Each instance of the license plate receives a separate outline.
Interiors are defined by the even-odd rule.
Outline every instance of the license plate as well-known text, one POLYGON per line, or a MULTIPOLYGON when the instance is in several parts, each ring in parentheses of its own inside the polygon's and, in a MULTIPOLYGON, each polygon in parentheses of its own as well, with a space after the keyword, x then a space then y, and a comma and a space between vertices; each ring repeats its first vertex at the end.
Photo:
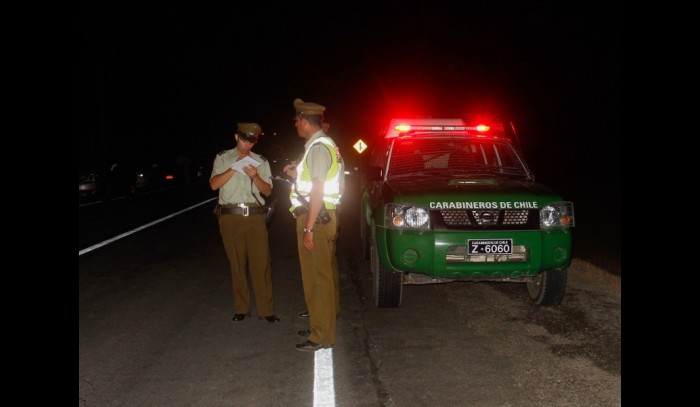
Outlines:
POLYGON ((512 254, 513 246, 512 239, 468 239, 468 254, 512 254))

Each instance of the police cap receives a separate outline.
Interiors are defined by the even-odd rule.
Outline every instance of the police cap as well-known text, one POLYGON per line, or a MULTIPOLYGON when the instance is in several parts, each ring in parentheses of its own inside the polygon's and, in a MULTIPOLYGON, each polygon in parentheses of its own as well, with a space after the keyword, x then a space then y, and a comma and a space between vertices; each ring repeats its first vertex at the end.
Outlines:
POLYGON ((317 115, 322 116, 325 109, 325 107, 321 105, 315 103, 309 102, 305 102, 298 98, 294 100, 293 104, 296 110, 296 114, 309 115, 317 115))
POLYGON ((256 123, 237 123, 238 130, 237 133, 239 137, 247 141, 252 142, 257 142, 258 138, 261 133, 261 127, 256 123))

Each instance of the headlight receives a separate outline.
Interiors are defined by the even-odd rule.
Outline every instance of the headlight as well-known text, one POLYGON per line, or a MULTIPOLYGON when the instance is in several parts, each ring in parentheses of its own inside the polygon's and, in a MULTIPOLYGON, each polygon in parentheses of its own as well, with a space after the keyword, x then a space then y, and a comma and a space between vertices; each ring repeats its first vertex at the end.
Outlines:
POLYGON ((559 201, 557 202, 553 202, 546 205, 540 210, 540 226, 542 229, 555 228, 566 228, 575 226, 573 203, 568 201, 559 201))
POLYGON ((399 229, 430 229, 429 214, 427 209, 421 206, 409 204, 389 204, 386 206, 387 210, 386 219, 387 227, 399 229))

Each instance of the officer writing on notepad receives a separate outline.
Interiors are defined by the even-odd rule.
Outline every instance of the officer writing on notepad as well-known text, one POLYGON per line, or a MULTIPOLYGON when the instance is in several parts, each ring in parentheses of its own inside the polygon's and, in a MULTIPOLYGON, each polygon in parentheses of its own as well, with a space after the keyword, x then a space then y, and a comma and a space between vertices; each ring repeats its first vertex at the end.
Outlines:
POLYGON ((261 127, 255 123, 238 123, 235 135, 236 145, 234 149, 221 151, 215 158, 210 179, 211 190, 219 190, 218 205, 218 220, 221 237, 230 265, 234 303, 234 314, 231 320, 238 322, 251 315, 250 296, 248 285, 248 275, 252 283, 259 317, 269 322, 276 322, 280 320, 275 314, 271 273, 271 263, 264 205, 264 198, 259 194, 270 195, 272 188, 271 171, 269 163, 264 157, 251 151, 261 133, 261 127), (240 166, 240 160, 253 159, 252 165, 240 166))

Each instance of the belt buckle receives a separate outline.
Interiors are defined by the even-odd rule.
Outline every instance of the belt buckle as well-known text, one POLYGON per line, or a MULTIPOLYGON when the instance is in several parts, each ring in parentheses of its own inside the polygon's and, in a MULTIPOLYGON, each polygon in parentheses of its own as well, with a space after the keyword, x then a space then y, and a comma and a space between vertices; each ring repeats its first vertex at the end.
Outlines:
POLYGON ((243 209, 242 217, 243 216, 249 216, 249 208, 246 204, 242 203, 237 204, 238 207, 243 209))

